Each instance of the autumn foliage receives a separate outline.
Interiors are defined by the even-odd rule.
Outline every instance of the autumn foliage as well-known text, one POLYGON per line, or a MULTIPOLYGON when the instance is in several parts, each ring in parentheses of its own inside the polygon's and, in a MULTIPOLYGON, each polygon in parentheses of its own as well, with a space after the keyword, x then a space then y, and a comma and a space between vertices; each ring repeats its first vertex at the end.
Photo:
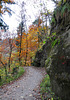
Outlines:
MULTIPOLYGON (((3 80, 4 75, 6 80, 8 78, 6 77, 11 77, 12 75, 12 78, 15 73, 16 72, 17 72, 20 66, 31 66, 31 64, 33 61, 35 55, 38 49, 43 43, 43 41, 46 31, 45 32, 46 28, 45 25, 43 28, 41 24, 42 24, 42 20, 40 18, 39 16, 39 18, 35 20, 33 24, 29 26, 29 29, 27 33, 25 30, 25 26, 23 22, 23 20, 19 25, 17 31, 17 36, 13 38, 10 37, 11 36, 10 33, 8 38, 7 34, 9 33, 6 34, 5 32, 3 39, 2 40, 0 36, 0 80, 3 80)), ((0 3, 0 13, 1 15, 6 12, 10 13, 11 15, 11 10, 7 7, 2 5, 4 4, 2 3, 7 4, 5 3, 10 4, 14 4, 14 1, 12 0, 1 0, 0 3)), ((0 24, 0 26, 3 26, 2 24, 3 22, 3 20, 0 24)), ((4 30, 3 31, 4 33, 4 30)))
POLYGON ((38 31, 39 33, 38 27, 37 27, 33 25, 32 24, 29 28, 29 29, 28 33, 23 32, 22 35, 22 41, 21 41, 20 40, 21 37, 19 33, 18 36, 16 40, 17 56, 19 58, 20 56, 22 64, 22 65, 26 66, 30 66, 32 61, 33 56, 34 58, 35 52, 36 52, 39 45, 38 38, 38 31), (21 42, 21 54, 19 54, 20 50, 20 42, 21 42))

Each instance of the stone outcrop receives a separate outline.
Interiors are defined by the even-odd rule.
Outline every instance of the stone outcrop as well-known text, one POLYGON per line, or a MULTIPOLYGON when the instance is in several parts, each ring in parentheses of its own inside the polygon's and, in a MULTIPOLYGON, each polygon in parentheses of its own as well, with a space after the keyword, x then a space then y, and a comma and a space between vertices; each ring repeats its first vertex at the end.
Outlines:
MULTIPOLYGON (((70 100, 70 15, 69 13, 66 19, 65 18, 65 23, 61 22, 60 24, 56 23, 58 24, 53 28, 54 27, 50 27, 54 29, 51 29, 51 33, 57 32, 56 33, 57 37, 56 40, 59 39, 60 41, 59 45, 58 42, 57 42, 53 48, 51 45, 52 41, 47 39, 46 41, 46 45, 45 43, 41 50, 37 51, 34 61, 34 65, 39 67, 40 66, 44 67, 45 65, 46 70, 50 77, 51 84, 52 90, 55 94, 56 96, 60 97, 61 100, 70 100)), ((63 20, 64 22, 64 17, 63 20)), ((70 2, 69 0, 68 2, 70 2)))
POLYGON ((60 37, 62 37, 61 40, 60 44, 55 46, 52 50, 51 48, 51 51, 49 55, 49 56, 45 62, 46 69, 48 74, 49 74, 51 82, 52 89, 55 93, 55 94, 61 98, 61 100, 70 100, 70 95, 69 97, 70 91, 70 28, 69 30, 62 34, 60 37))

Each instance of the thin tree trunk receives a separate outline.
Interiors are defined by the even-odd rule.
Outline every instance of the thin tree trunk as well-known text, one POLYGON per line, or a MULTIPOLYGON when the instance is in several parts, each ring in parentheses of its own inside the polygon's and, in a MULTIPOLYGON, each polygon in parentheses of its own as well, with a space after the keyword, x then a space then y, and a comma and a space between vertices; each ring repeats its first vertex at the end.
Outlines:
POLYGON ((9 73, 10 71, 11 60, 12 48, 12 41, 13 40, 9 39, 10 50, 9 55, 9 59, 8 63, 9 73))
POLYGON ((20 67, 22 65, 21 60, 21 56, 22 44, 22 36, 23 32, 22 34, 23 26, 23 22, 20 24, 22 24, 21 27, 21 32, 20 39, 20 43, 19 54, 19 61, 20 67))
POLYGON ((1 79, 1 74, 0 77, 0 82, 2 78, 1 79))
POLYGON ((12 48, 10 50, 9 59, 8 63, 9 71, 10 73, 10 70, 11 60, 12 48))
POLYGON ((26 54, 25 65, 27 65, 27 61, 28 49, 28 45, 27 34, 26 35, 26 54))

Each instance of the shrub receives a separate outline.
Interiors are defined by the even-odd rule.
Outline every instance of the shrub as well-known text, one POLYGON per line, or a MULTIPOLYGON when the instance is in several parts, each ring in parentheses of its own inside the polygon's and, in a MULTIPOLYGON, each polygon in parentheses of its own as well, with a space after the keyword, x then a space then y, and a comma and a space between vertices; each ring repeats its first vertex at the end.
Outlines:
POLYGON ((22 75, 23 75, 25 71, 23 67, 17 67, 15 68, 19 68, 17 72, 15 72, 17 69, 13 72, 16 73, 12 75, 12 73, 11 73, 7 75, 7 79, 6 79, 4 74, 5 74, 3 69, 2 73, 3 71, 3 75, 0 82, 0 86, 2 86, 4 84, 10 83, 12 81, 18 78, 22 75))

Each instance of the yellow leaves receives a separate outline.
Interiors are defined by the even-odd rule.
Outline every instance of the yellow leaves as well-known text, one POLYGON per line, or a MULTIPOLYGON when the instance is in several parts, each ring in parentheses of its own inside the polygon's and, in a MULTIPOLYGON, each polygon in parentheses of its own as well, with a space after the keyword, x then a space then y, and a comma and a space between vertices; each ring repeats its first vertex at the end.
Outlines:
MULTIPOLYGON (((30 25, 29 32, 27 34, 23 32, 22 37, 21 47, 21 51, 20 56, 22 60, 23 58, 23 63, 24 65, 26 61, 28 65, 31 65, 31 57, 33 57, 34 56, 38 46, 38 42, 37 44, 38 40, 38 33, 37 32, 39 31, 38 28, 32 25, 31 27, 30 25), (27 58, 27 62, 26 60, 27 58)), ((20 37, 18 34, 18 37, 16 41, 20 43, 20 37)), ((19 54, 20 46, 16 49, 18 49, 18 56, 19 58, 19 54)))
POLYGON ((13 3, 15 1, 13 0, 1 0, 4 1, 6 3, 13 3))
MULTIPOLYGON (((58 6, 60 6, 62 4, 62 0, 61 0, 58 2, 58 6)), ((67 0, 63 0, 63 3, 67 2, 65 1, 67 0)))
POLYGON ((5 3, 10 1, 8 0, 3 0, 5 3))
POLYGON ((31 53, 30 51, 30 57, 33 57, 35 54, 33 50, 31 53))
POLYGON ((15 62, 15 66, 19 66, 19 65, 18 61, 16 64, 15 62))
POLYGON ((24 31, 21 38, 20 34, 18 34, 18 36, 16 40, 18 44, 22 44, 20 45, 15 46, 17 47, 17 52, 18 50, 17 57, 20 58, 21 58, 21 60, 24 66, 25 64, 30 65, 32 61, 32 57, 36 56, 35 55, 35 51, 36 52, 39 45, 39 35, 41 35, 41 32, 40 34, 39 28, 41 28, 41 26, 37 27, 39 26, 35 25, 37 26, 31 25, 29 28, 27 35, 24 31), (21 48, 21 53, 20 51, 21 48))
POLYGON ((46 29, 45 25, 43 29, 46 30, 46 29))
POLYGON ((67 0, 64 0, 64 4, 66 1, 67 0))

